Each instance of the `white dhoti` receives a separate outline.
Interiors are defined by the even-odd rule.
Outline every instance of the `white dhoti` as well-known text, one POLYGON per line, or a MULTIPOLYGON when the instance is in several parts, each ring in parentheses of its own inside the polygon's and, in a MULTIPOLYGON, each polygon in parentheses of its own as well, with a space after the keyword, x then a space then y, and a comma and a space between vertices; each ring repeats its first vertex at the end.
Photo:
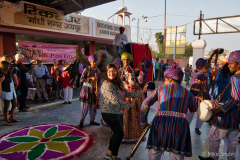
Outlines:
POLYGON ((226 145, 227 149, 227 159, 230 160, 235 160, 236 156, 236 153, 238 142, 239 131, 235 131, 229 130, 220 129, 212 125, 212 127, 211 127, 208 139, 209 150, 211 154, 211 156, 214 160, 218 160, 220 154, 220 157, 222 153, 219 153, 219 145, 222 139, 224 139, 224 142, 228 144, 226 145), (214 152, 214 156, 213 154, 214 152))
MULTIPOLYGON (((187 119, 189 123, 189 126, 191 124, 193 117, 196 112, 187 112, 187 119)), ((200 120, 198 116, 197 114, 197 116, 195 128, 199 128, 197 129, 201 128, 201 127, 203 123, 204 122, 200 120)))
MULTIPOLYGON (((151 160, 163 160, 164 152, 160 151, 162 150, 156 151, 154 149, 150 149, 149 151, 148 149, 148 159, 151 160)), ((173 152, 169 152, 169 159, 172 160, 185 160, 185 157, 180 155, 174 154, 173 152)))

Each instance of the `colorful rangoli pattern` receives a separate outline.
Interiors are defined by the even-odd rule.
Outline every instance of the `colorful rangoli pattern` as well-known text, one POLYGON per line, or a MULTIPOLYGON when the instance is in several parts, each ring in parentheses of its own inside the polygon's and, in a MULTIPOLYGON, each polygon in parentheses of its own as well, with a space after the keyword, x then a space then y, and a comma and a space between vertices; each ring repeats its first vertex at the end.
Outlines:
POLYGON ((44 125, 39 125, 27 127, 7 134, 0 138, 0 159, 13 160, 32 160, 39 159, 43 160, 52 159, 57 160, 70 159, 74 157, 79 155, 90 147, 92 143, 92 137, 87 133, 74 126, 63 124, 42 124, 44 125))

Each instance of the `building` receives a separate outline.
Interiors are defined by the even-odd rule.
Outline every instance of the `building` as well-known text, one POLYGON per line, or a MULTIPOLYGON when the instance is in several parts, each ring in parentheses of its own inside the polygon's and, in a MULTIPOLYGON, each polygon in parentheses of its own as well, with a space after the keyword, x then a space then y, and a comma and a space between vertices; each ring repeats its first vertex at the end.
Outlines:
MULTIPOLYGON (((48 63, 54 59, 71 59, 72 53, 65 52, 65 49, 69 49, 72 45, 76 48, 77 45, 84 47, 86 51, 86 55, 92 54, 106 44, 112 44, 114 38, 116 33, 119 33, 119 29, 122 25, 111 23, 93 18, 80 15, 75 13, 64 15, 65 11, 37 4, 24 1, 20 1, 16 3, 12 3, 7 1, 0 2, 0 58, 4 55, 8 55, 12 56, 17 50, 23 50, 30 54, 29 58, 42 57, 49 61, 45 63, 48 63), (42 49, 36 48, 40 45, 51 52, 51 54, 42 49), (33 42, 30 47, 25 45, 25 42, 33 42)), ((126 28, 125 33, 130 39, 131 35, 131 31, 130 24, 123 26, 126 28)))

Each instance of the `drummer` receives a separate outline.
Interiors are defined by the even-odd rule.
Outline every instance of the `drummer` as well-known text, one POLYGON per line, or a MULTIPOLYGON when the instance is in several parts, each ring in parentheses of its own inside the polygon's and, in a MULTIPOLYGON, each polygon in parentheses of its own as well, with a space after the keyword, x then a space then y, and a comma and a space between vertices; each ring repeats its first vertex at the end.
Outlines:
POLYGON ((191 92, 181 85, 183 77, 183 72, 178 66, 174 65, 172 67, 166 70, 164 74, 165 80, 164 85, 160 86, 151 93, 145 100, 142 105, 141 110, 141 123, 144 129, 147 125, 147 118, 150 107, 152 105, 157 101, 159 101, 158 108, 150 128, 148 142, 147 141, 148 154, 149 160, 157 160, 162 159, 165 151, 170 152, 170 159, 181 160, 185 157, 191 157, 192 153, 191 138, 189 124, 186 118, 188 109, 192 112, 196 112, 197 109, 195 99, 191 92))
MULTIPOLYGON (((207 70, 210 66, 210 63, 207 63, 207 60, 202 59, 204 58, 199 58, 196 62, 196 70, 192 71, 191 76, 191 88, 190 90, 194 97, 199 97, 206 100, 210 100, 211 98, 209 94, 209 89, 207 83, 206 85, 207 79, 207 70)), ((201 127, 203 123, 204 122, 200 120, 198 116, 197 117, 195 128, 195 132, 199 135, 201 134, 201 131, 199 130, 201 127)), ((187 115, 187 119, 189 123, 190 124, 191 124, 193 117, 195 113, 193 111, 192 113, 188 112, 187 115)), ((197 109, 200 104, 200 99, 196 98, 197 105, 197 109)), ((210 58, 212 58, 211 56, 210 58)))
MULTIPOLYGON (((227 159, 235 159, 236 157, 236 151, 238 143, 237 144, 239 129, 240 117, 238 117, 238 105, 240 102, 240 50, 238 50, 230 53, 228 60, 229 65, 228 66, 232 75, 231 80, 231 88, 232 90, 227 102, 223 105, 218 105, 220 106, 212 109, 217 115, 214 117, 212 126, 208 137, 208 141, 209 149, 210 153, 215 153, 216 156, 212 156, 215 154, 211 154, 212 159, 216 160, 219 158, 216 153, 219 153, 219 148, 220 142, 222 139, 226 139, 228 143, 226 146, 227 146, 227 151, 228 155, 227 159)), ((200 156, 198 157, 203 160, 209 158, 207 159, 211 159, 209 157, 205 158, 200 156)))

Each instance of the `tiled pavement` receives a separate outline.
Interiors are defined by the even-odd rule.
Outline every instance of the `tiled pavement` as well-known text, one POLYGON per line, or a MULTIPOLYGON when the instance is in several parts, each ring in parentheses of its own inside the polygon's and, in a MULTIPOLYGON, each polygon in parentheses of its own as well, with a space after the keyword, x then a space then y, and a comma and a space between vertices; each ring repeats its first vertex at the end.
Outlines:
MULTIPOLYGON (((28 126, 39 124, 52 123, 62 123, 69 124, 77 126, 79 124, 81 108, 80 103, 77 99, 72 104, 62 105, 58 99, 58 104, 54 105, 48 105, 50 103, 56 102, 56 101, 45 103, 33 103, 35 102, 28 103, 33 109, 28 112, 24 113, 21 112, 16 114, 17 119, 22 121, 19 123, 15 123, 14 126, 5 126, 3 121, 0 122, 0 136, 12 131, 28 126), (45 107, 38 107, 43 105, 47 105, 45 107)), ((78 157, 72 158, 75 160, 104 160, 104 157, 107 151, 109 141, 111 136, 110 129, 105 127, 99 126, 89 126, 89 116, 87 116, 85 120, 83 129, 90 133, 94 139, 94 144, 89 150, 78 157)), ((199 137, 194 131, 196 119, 192 119, 194 120, 190 126, 193 156, 194 157, 186 159, 197 160, 197 156, 208 152, 208 134, 211 127, 206 123, 204 123, 201 129, 202 133, 199 137)), ((143 141, 139 147, 134 156, 131 160, 148 160, 148 152, 146 148, 146 141, 143 141)), ((130 144, 123 144, 120 146, 119 155, 125 159, 131 151, 134 145, 130 144)), ((157 102, 150 108, 149 118, 149 122, 154 116, 154 114, 157 108, 157 102)), ((74 98, 78 98, 80 90, 74 88, 74 98)), ((95 121, 99 122, 101 118, 100 110, 99 109, 95 121)), ((235 159, 240 159, 240 144, 238 144, 237 153, 237 158, 235 159)), ((226 153, 226 149, 221 142, 220 152, 226 153)), ((164 160, 169 159, 169 155, 166 151, 164 158, 164 160)), ((162 82, 155 83, 158 85, 162 84, 162 82)), ((219 159, 226 159, 226 157, 222 157, 219 159)))

